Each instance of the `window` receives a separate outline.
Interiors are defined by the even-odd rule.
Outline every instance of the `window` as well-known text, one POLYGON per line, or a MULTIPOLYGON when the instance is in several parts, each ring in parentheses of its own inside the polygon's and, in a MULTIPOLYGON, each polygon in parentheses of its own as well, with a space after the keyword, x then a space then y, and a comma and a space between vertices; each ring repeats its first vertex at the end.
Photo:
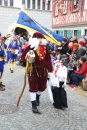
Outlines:
POLYGON ((40 0, 38 0, 38 5, 37 9, 40 9, 40 0))
POLYGON ((32 3, 32 9, 35 9, 35 0, 33 0, 32 3))
POLYGON ((50 10, 50 1, 48 1, 47 9, 50 10))
POLYGON ((85 34, 87 37, 87 30, 85 30, 85 34))
POLYGON ((8 0, 4 0, 4 6, 8 6, 8 0))
POLYGON ((53 15, 58 16, 58 3, 56 3, 55 8, 55 14, 53 15))
POLYGON ((74 6, 78 4, 78 0, 74 0, 74 6))
POLYGON ((64 30, 64 36, 67 37, 67 30, 64 30))
POLYGON ((25 4, 25 0, 22 0, 22 4, 25 4))
POLYGON ((67 2, 68 1, 64 0, 64 6, 63 13, 66 13, 67 12, 67 8, 66 10, 67 6, 67 2))
POLYGON ((2 5, 2 0, 0 0, 0 5, 2 5))
POLYGON ((78 30, 74 30, 74 36, 78 37, 77 36, 78 30))
POLYGON ((43 10, 45 10, 45 0, 43 0, 42 7, 43 10))
POLYGON ((73 11, 78 11, 79 6, 78 1, 79 0, 74 0, 74 6, 73 11))
POLYGON ((30 8, 30 0, 27 0, 27 8, 30 8))
POLYGON ((10 6, 13 6, 13 0, 10 0, 10 6))
POLYGON ((57 29, 56 34, 58 34, 58 30, 57 29))

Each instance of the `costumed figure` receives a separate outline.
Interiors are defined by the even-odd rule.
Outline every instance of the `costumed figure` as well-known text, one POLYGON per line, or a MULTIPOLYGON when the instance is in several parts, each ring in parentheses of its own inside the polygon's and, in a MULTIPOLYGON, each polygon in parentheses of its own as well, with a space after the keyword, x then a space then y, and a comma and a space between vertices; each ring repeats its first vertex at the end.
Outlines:
POLYGON ((26 64, 26 71, 28 75, 29 88, 31 101, 32 105, 32 109, 33 113, 38 113, 38 109, 37 106, 39 106, 40 102, 39 97, 40 99, 41 92, 43 92, 46 88, 47 80, 48 76, 48 72, 52 72, 52 67, 50 54, 48 49, 45 45, 47 42, 45 38, 41 33, 37 32, 36 33, 35 32, 31 38, 30 36, 29 42, 29 46, 27 47, 26 48, 23 53, 20 60, 22 62, 24 62, 26 58, 27 63, 26 64))
POLYGON ((3 73, 4 69, 5 59, 6 58, 4 48, 5 50, 6 46, 3 42, 3 38, 0 36, 0 91, 4 91, 6 89, 4 88, 5 86, 6 85, 2 84, 2 79, 1 81, 3 73))
POLYGON ((67 69, 63 64, 63 63, 59 61, 55 61, 54 64, 54 68, 53 73, 49 73, 48 78, 49 76, 48 80, 49 79, 47 83, 48 92, 49 92, 50 99, 55 108, 62 109, 63 110, 68 107, 67 104, 67 96, 65 88, 66 84, 67 76, 67 69))
POLYGON ((16 32, 14 32, 12 36, 12 39, 7 48, 7 62, 9 62, 10 68, 10 72, 13 73, 13 66, 14 62, 16 59, 19 47, 18 44, 18 40, 16 38, 16 32))

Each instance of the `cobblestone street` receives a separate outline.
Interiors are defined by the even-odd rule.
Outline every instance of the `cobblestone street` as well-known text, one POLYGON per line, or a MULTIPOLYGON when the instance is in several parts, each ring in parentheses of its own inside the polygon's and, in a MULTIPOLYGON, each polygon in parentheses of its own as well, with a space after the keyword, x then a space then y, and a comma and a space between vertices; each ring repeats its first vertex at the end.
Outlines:
MULTIPOLYGON (((31 103, 29 94, 28 89, 28 82, 22 97, 19 105, 19 109, 14 111, 13 113, 8 112, 7 114, 0 114, 0 130, 87 130, 87 92, 82 90, 79 88, 73 90, 68 86, 66 87, 68 102, 68 106, 67 110, 63 111, 58 109, 55 109, 52 105, 50 101, 48 91, 43 92, 41 96, 39 110, 40 110, 42 114, 38 115, 39 114, 33 114, 31 108, 31 103)), ((14 65, 14 73, 10 73, 9 66, 7 63, 5 66, 5 70, 2 78, 3 82, 6 86, 5 89, 6 87, 5 91, 0 91, 0 105, 4 105, 5 108, 9 103, 10 107, 12 105, 16 106, 17 101, 22 89, 24 82, 24 78, 25 68, 23 67, 14 65)))

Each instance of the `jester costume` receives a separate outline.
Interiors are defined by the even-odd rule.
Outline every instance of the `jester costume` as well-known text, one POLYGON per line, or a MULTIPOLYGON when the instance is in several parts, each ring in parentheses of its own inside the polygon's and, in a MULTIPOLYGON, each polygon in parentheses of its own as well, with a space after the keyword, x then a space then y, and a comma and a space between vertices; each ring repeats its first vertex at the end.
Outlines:
POLYGON ((3 85, 1 79, 3 74, 5 61, 5 53, 4 48, 5 50, 6 46, 3 42, 3 38, 1 36, 0 39, 0 91, 4 91, 6 89, 2 87, 5 87, 5 85, 3 85))
MULTIPOLYGON (((10 43, 8 46, 7 51, 7 64, 9 62, 10 66, 10 70, 12 74, 13 72, 13 64, 16 59, 19 47, 18 45, 18 41, 15 37, 10 43)), ((15 35, 15 34, 16 33, 12 34, 15 35)))
MULTIPOLYGON (((39 99, 40 96, 42 91, 43 92, 46 88, 47 80, 48 76, 48 72, 52 72, 52 67, 50 55, 49 51, 46 46, 42 45, 39 45, 35 51, 34 48, 31 48, 30 44, 24 51, 21 57, 21 62, 24 62, 25 61, 26 53, 27 55, 29 51, 32 50, 34 51, 35 58, 33 62, 28 64, 28 78, 29 86, 30 96, 32 103, 32 109, 34 113, 38 113, 37 105, 38 107, 40 102, 39 99)), ((33 36, 33 39, 35 35, 35 38, 40 39, 38 38, 43 38, 45 37, 41 34, 36 32, 33 36)))

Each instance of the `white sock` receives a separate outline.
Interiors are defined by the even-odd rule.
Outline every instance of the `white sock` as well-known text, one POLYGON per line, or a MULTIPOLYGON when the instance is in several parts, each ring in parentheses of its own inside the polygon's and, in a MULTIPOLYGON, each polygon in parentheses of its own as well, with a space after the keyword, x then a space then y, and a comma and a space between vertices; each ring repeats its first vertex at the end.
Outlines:
POLYGON ((35 101, 36 99, 36 92, 30 92, 30 95, 31 101, 35 101))
POLYGON ((41 95, 41 92, 39 91, 36 93, 39 95, 41 95))

